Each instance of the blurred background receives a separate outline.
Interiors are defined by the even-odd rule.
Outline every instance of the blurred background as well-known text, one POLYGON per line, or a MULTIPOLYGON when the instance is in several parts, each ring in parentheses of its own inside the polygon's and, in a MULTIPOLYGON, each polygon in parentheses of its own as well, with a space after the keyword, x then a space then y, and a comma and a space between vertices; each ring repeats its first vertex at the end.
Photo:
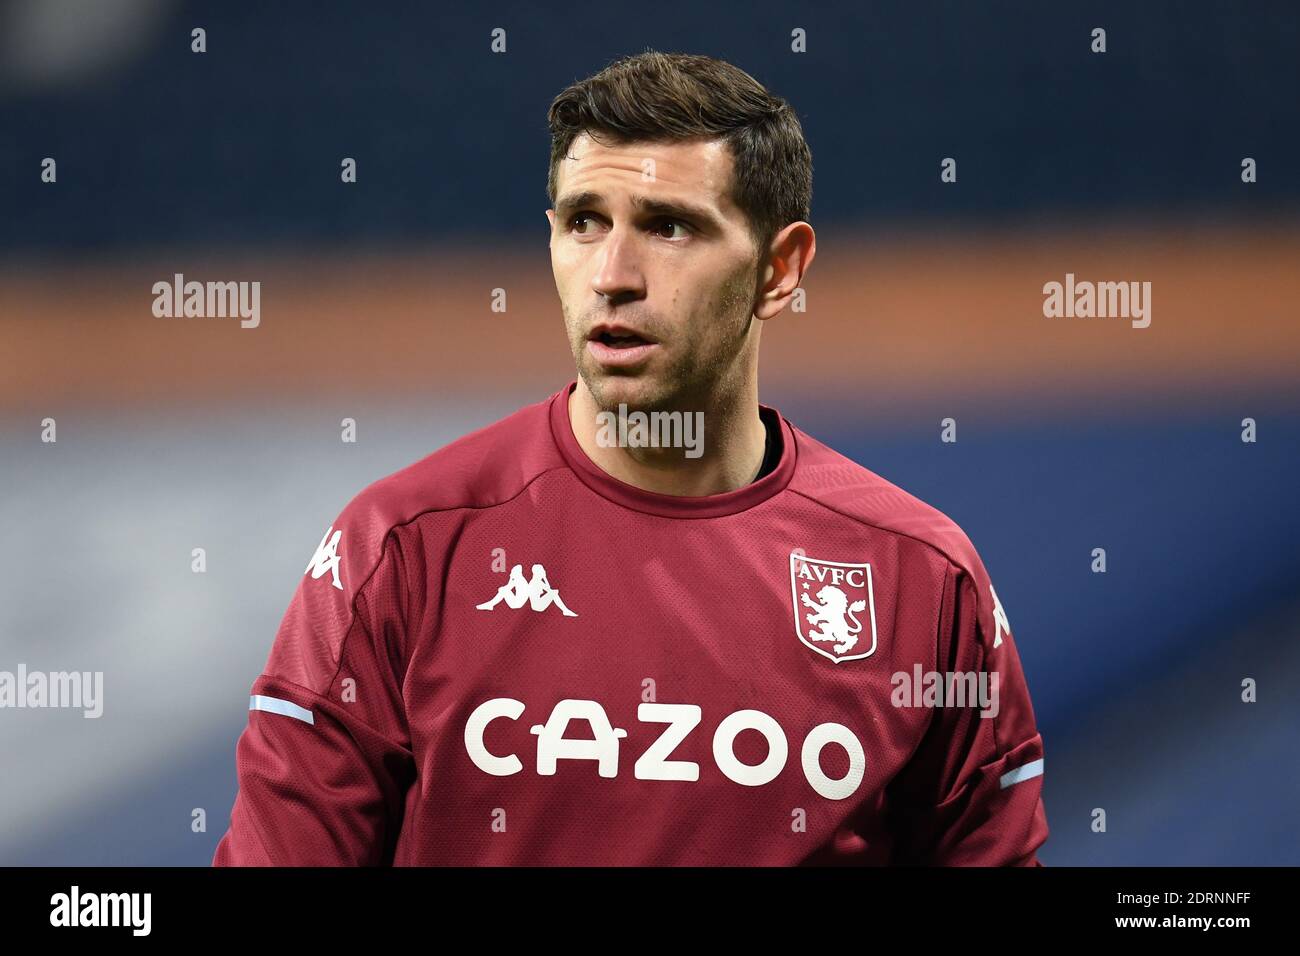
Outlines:
POLYGON ((1047 864, 1300 864, 1300 565, 1300 375, 1300 15, 1293 3, 991 4, 645 4, 191 3, 172 0, 0 2, 0 670, 103 670, 104 717, 65 710, 0 710, 0 864, 208 864, 235 799, 234 746, 280 619, 325 526, 363 486, 563 385, 573 375, 547 254, 547 106, 564 86, 643 48, 713 54, 735 63, 796 106, 813 153, 817 253, 803 313, 788 312, 765 328, 761 397, 814 435, 952 516, 979 547, 1012 623, 1046 744, 1047 864), (153 316, 154 282, 186 279, 261 282, 260 324, 153 316), (1079 280, 1151 282, 1151 322, 1043 317, 1043 283, 1079 280), (958 442, 940 442, 940 420, 957 420, 958 442), (341 419, 357 420, 357 443, 340 442, 341 419), (1242 679, 1258 681, 1258 702, 1242 703, 1242 679), (340 182, 343 158, 356 159, 357 182, 340 182), (40 441, 45 418, 57 421, 57 444, 40 441), (191 549, 202 547, 208 571, 191 572, 191 549), (1093 548, 1105 548, 1107 572, 1092 573, 1093 548), (945 157, 957 161, 956 183, 939 178, 945 157), (206 53, 191 52, 193 29, 206 30, 206 53), (791 52, 794 29, 806 30, 807 53, 791 52), (1106 833, 1091 831, 1094 808, 1107 811, 1106 833), (1106 52, 1092 53, 1094 27, 1106 30, 1106 52), (1255 160, 1258 181, 1242 182, 1243 159, 1255 160), (507 290, 507 312, 491 311, 496 288, 507 290), (1257 442, 1241 441, 1245 418, 1256 421, 1257 442), (206 811, 206 832, 191 832, 194 809, 206 811))

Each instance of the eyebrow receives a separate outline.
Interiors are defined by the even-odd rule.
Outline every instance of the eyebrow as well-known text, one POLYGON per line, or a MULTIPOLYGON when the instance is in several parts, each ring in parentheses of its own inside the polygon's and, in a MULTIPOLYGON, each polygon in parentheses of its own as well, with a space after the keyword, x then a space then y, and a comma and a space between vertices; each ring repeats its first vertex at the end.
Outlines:
MULTIPOLYGON (((707 208, 679 201, 656 199, 635 193, 630 199, 634 207, 647 214, 692 220, 720 231, 723 225, 716 215, 707 208)), ((584 191, 559 198, 556 203, 557 217, 564 221, 581 209, 601 206, 606 202, 600 193, 593 191, 584 191)))

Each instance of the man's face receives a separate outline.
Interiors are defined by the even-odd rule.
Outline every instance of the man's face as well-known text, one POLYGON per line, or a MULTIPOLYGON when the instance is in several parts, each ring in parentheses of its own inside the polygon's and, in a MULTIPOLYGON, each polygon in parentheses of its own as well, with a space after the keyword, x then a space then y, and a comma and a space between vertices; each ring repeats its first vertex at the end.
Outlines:
POLYGON ((669 408, 698 409, 742 387, 754 364, 758 322, 751 320, 757 285, 757 256, 745 216, 728 198, 734 169, 730 152, 721 140, 603 145, 582 133, 557 171, 556 209, 546 211, 552 227, 550 246, 553 271, 578 372, 601 408, 614 410, 620 402, 641 409, 669 408))

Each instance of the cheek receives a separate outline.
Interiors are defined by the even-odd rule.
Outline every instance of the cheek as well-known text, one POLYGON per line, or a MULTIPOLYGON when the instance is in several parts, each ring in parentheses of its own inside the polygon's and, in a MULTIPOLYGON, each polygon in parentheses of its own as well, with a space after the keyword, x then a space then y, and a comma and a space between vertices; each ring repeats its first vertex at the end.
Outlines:
POLYGON ((574 271, 563 263, 558 261, 553 261, 553 275, 556 289, 564 316, 567 324, 571 319, 571 314, 576 303, 575 294, 578 280, 574 271))
POLYGON ((576 314, 581 314, 590 308, 595 299, 591 284, 592 278, 590 271, 583 260, 571 260, 557 263, 555 273, 557 289, 568 310, 576 314))
POLYGON ((552 270, 556 280, 557 287, 563 288, 570 285, 577 271, 578 261, 570 247, 562 243, 551 246, 551 256, 552 270))

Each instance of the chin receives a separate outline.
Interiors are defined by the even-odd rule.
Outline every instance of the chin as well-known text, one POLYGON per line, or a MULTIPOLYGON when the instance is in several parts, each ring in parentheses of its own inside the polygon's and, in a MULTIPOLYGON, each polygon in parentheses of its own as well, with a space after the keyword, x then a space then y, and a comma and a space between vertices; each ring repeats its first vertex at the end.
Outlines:
POLYGON ((615 411, 621 403, 631 409, 649 409, 664 400, 664 390, 657 377, 647 371, 635 373, 613 373, 597 369, 582 369, 582 376, 598 405, 604 410, 615 411))

